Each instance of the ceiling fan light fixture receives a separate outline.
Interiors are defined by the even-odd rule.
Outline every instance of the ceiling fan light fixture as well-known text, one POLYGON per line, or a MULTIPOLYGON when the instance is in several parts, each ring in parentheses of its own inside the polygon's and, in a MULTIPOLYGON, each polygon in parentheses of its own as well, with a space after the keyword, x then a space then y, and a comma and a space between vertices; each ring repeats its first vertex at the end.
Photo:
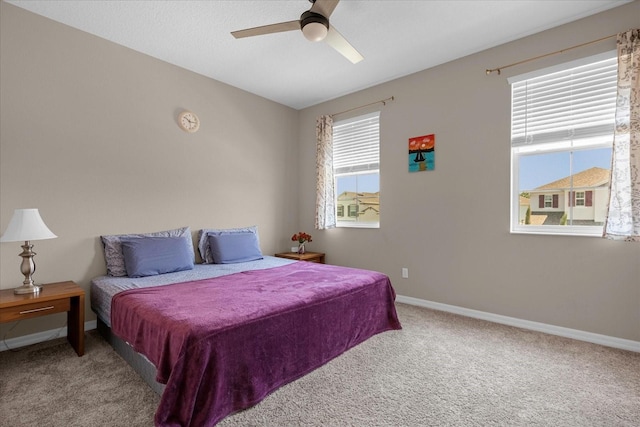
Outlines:
POLYGON ((302 14, 300 21, 301 28, 304 36, 308 41, 316 42, 324 40, 328 33, 329 23, 328 19, 321 15, 310 11, 307 11, 302 14))

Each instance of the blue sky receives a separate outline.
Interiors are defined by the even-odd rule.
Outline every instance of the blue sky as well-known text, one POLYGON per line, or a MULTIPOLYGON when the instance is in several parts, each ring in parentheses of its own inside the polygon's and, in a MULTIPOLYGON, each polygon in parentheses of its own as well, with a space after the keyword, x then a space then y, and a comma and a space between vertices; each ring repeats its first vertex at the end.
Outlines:
POLYGON ((354 175, 337 178, 337 185, 336 192, 338 195, 345 191, 356 191, 356 184, 357 186, 357 192, 379 192, 379 178, 378 174, 363 174, 359 175, 354 175), (357 184, 356 181, 356 176, 357 178, 357 184))
POLYGON ((598 167, 606 169, 610 169, 611 165, 611 148, 603 148, 601 149, 594 149, 577 151, 573 152, 573 173, 570 169, 570 153, 564 152, 530 155, 520 157, 519 173, 519 183, 520 191, 529 190, 546 184, 593 167, 598 167))

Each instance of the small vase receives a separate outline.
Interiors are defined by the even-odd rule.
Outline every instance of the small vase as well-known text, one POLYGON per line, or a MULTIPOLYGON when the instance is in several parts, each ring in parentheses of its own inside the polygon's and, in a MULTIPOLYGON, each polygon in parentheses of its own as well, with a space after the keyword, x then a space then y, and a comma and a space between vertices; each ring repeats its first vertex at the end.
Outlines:
POLYGON ((299 243, 298 248, 298 254, 305 254, 305 243, 299 243))

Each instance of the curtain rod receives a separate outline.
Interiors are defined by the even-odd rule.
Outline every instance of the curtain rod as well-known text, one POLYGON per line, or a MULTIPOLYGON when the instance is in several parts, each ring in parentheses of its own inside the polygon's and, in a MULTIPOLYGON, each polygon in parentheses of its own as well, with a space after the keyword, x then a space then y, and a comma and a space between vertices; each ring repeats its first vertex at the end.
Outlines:
POLYGON ((501 74, 501 70, 507 68, 525 63, 540 59, 549 56, 562 53, 566 51, 574 49, 588 45, 597 43, 617 36, 617 34, 607 36, 599 39, 577 45, 567 48, 553 52, 538 56, 519 61, 508 65, 486 70, 486 74, 489 75, 492 73, 497 71, 498 76, 501 74))
POLYGON ((387 101, 392 101, 394 100, 394 96, 390 96, 392 97, 388 98, 367 104, 352 108, 351 109, 336 113, 330 114, 330 117, 334 118, 332 117, 339 115, 356 110, 363 108, 380 103, 384 104, 385 106, 387 101))

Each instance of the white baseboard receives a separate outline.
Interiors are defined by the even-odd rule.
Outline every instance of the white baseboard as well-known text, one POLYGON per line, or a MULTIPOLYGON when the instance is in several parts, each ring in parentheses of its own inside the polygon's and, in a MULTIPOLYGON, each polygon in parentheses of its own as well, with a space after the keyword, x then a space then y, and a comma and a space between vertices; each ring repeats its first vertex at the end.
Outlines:
MULTIPOLYGON (((66 327, 41 332, 9 339, 3 340, 0 341, 0 352, 42 342, 61 337, 67 337, 67 327, 66 327)), ((84 330, 86 331, 98 328, 97 327, 97 321, 95 320, 85 322, 84 330)))
MULTIPOLYGON (((396 301, 402 303, 443 311, 492 322, 574 339, 606 346, 640 353, 640 342, 598 334, 562 327, 526 320, 445 304, 406 296, 398 295, 396 301)), ((59 333, 56 329, 0 341, 0 352, 25 346, 60 337, 64 337, 68 334, 65 326, 59 333)), ((96 329, 97 320, 85 322, 85 331, 96 329)))
POLYGON ((615 348, 637 352, 640 352, 640 342, 593 333, 521 319, 475 310, 416 298, 398 295, 395 300, 398 302, 443 311, 497 323, 569 338, 615 348))

